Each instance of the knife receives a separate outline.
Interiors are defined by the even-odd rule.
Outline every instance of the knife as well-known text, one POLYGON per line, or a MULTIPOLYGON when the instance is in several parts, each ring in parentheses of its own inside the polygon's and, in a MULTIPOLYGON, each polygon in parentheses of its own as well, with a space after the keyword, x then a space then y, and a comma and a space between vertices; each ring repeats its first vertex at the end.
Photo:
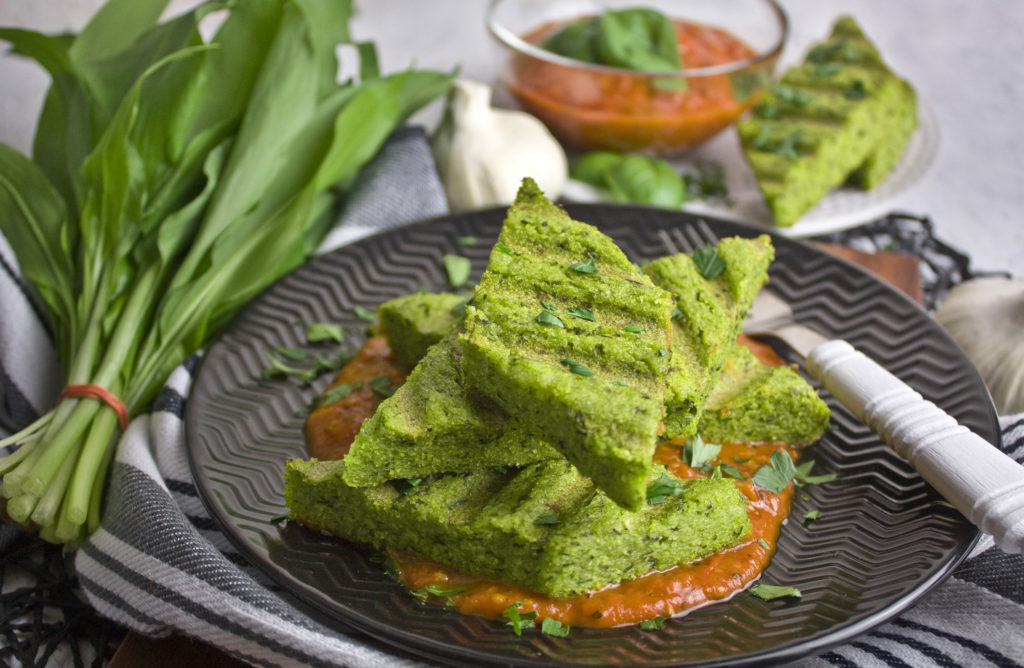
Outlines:
POLYGON ((789 304, 769 290, 761 290, 744 325, 744 334, 757 337, 770 336, 780 339, 805 359, 805 369, 859 419, 871 428, 949 502, 982 531, 993 536, 997 545, 1006 552, 1024 554, 1024 468, 991 444, 969 430, 887 370, 843 340, 829 338, 797 322, 789 304))

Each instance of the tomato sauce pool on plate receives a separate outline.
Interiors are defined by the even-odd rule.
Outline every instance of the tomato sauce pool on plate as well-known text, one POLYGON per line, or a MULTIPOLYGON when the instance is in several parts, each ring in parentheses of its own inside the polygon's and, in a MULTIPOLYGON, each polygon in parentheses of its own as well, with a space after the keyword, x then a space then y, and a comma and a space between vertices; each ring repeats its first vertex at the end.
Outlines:
MULTIPOLYGON (((549 617, 567 625, 602 628, 633 624, 659 617, 665 618, 732 596, 758 578, 772 556, 781 527, 788 514, 793 494, 792 484, 777 495, 756 485, 748 479, 780 448, 796 459, 800 449, 780 444, 743 445, 725 443, 717 459, 738 469, 746 479, 735 482, 747 501, 752 530, 750 536, 738 544, 700 560, 658 572, 654 572, 583 595, 561 598, 546 597, 498 580, 471 576, 415 556, 391 554, 402 580, 414 592, 428 587, 460 592, 446 597, 430 596, 436 602, 453 606, 461 612, 499 619, 510 606, 518 605, 519 614, 537 612, 536 622, 549 617)), ((307 419, 306 432, 310 455, 329 460, 343 457, 363 420, 369 417, 383 398, 367 386, 369 380, 386 374, 396 386, 407 374, 397 364, 382 336, 370 338, 356 356, 341 370, 329 388, 344 384, 358 388, 339 401, 316 408, 307 419)), ((706 475, 688 466, 683 459, 683 439, 659 445, 654 458, 681 479, 706 475)), ((783 363, 768 347, 741 337, 742 341, 766 364, 783 363)))

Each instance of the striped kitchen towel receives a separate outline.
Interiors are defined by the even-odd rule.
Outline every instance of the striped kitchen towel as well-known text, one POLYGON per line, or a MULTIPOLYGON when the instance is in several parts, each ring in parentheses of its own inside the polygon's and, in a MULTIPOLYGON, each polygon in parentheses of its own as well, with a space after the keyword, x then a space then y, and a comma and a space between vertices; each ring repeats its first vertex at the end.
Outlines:
MULTIPOLYGON (((133 420, 117 447, 102 526, 73 556, 73 565, 86 598, 99 613, 139 632, 152 635, 181 634, 200 638, 253 665, 280 666, 333 665, 380 667, 422 665, 422 660, 378 643, 359 633, 327 628, 303 613, 281 592, 250 567, 219 530, 199 499, 186 459, 183 412, 199 357, 193 357, 171 375, 152 411, 133 420)), ((1024 666, 1024 558, 1000 552, 986 538, 952 576, 904 614, 846 644, 800 662, 800 666, 1024 666)), ((0 412, 0 425, 9 430, 28 422, 45 407, 55 391, 54 371, 46 327, 19 282, 13 257, 0 238, 0 412), (37 349, 26 344, 33 340, 44 344, 37 349)), ((422 132, 406 131, 396 136, 367 174, 332 241, 340 244, 389 225, 442 213, 447 209, 422 132)), ((1002 417, 1002 446, 1018 462, 1024 462, 1024 415, 1002 417)))

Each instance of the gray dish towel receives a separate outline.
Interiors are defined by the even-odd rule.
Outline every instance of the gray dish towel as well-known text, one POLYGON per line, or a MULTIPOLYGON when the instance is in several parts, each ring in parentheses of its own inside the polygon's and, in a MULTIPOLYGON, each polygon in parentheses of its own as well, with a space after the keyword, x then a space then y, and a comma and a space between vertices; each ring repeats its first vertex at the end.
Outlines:
MULTIPOLYGON (((196 365, 195 356, 173 373, 151 412, 134 419, 119 443, 101 527, 74 556, 73 564, 86 599, 103 615, 146 635, 180 634, 198 637, 252 664, 274 666, 336 665, 357 666, 421 665, 422 659, 404 656, 361 635, 328 628, 306 616, 248 566, 222 534, 199 500, 185 455, 183 413, 196 365)), ((987 537, 954 575, 909 611, 847 644, 799 663, 808 666, 973 666, 977 665, 1024 666, 1024 558, 999 552, 987 537)), ((423 131, 408 127, 396 133, 356 186, 323 250, 379 230, 447 212, 447 207, 423 131)), ((8 430, 27 423, 46 408, 57 388, 46 330, 19 282, 13 257, 0 236, 0 426, 8 430), (42 342, 40 347, 27 348, 26 341, 42 342)), ((1001 418, 1004 450, 1024 462, 1024 414, 1001 418)))

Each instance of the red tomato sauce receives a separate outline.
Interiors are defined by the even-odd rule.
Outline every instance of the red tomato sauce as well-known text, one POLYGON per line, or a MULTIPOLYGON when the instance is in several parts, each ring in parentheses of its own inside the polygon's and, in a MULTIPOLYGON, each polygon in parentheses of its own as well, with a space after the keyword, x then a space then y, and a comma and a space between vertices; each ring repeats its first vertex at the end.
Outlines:
POLYGON ((310 456, 326 460, 340 459, 347 453, 364 420, 372 415, 384 397, 367 385, 368 381, 383 375, 388 376, 392 386, 399 386, 405 379, 408 373, 397 365, 397 361, 383 336, 375 336, 368 339, 354 357, 338 373, 322 396, 326 396, 333 388, 343 384, 360 386, 346 397, 327 405, 320 406, 311 412, 305 424, 305 436, 310 456))
MULTIPOLYGON (((512 58, 506 83, 510 91, 526 109, 543 120, 560 139, 583 148, 605 147, 623 151, 646 149, 661 153, 669 153, 693 147, 729 125, 756 101, 754 96, 741 100, 735 99, 731 79, 726 74, 688 77, 685 91, 657 85, 658 79, 645 74, 591 70, 552 63, 521 55, 512 58)), ((755 51, 728 31, 683 20, 674 20, 684 66, 688 69, 722 65, 754 57, 755 51)), ((548 24, 524 36, 526 41, 536 44, 566 24, 548 24)))
MULTIPOLYGON (((446 598, 430 597, 439 603, 449 601, 461 612, 499 619, 508 607, 518 603, 520 614, 537 611, 536 623, 548 616, 570 626, 606 628, 676 615, 712 602, 728 598, 757 579, 770 560, 783 523, 789 513, 793 492, 792 483, 778 495, 751 483, 749 479, 780 447, 796 460, 800 449, 781 444, 724 444, 716 461, 736 467, 747 479, 735 483, 747 500, 752 532, 738 544, 700 560, 658 572, 654 572, 580 596, 556 598, 531 592, 514 584, 462 574, 456 570, 412 555, 391 554, 402 580, 412 591, 434 586, 448 589, 467 587, 462 592, 446 598)), ((343 457, 363 420, 372 415, 381 398, 366 386, 342 400, 313 411, 305 427, 311 455, 326 459, 343 457)), ((397 364, 382 336, 369 339, 354 359, 339 372, 331 387, 342 383, 353 384, 385 374, 397 385, 407 375, 397 364)), ((659 445, 654 458, 678 478, 695 478, 705 474, 688 466, 683 459, 683 438, 659 445)), ((741 336, 740 342, 748 345, 763 362, 770 364, 784 363, 770 348, 741 336)))

